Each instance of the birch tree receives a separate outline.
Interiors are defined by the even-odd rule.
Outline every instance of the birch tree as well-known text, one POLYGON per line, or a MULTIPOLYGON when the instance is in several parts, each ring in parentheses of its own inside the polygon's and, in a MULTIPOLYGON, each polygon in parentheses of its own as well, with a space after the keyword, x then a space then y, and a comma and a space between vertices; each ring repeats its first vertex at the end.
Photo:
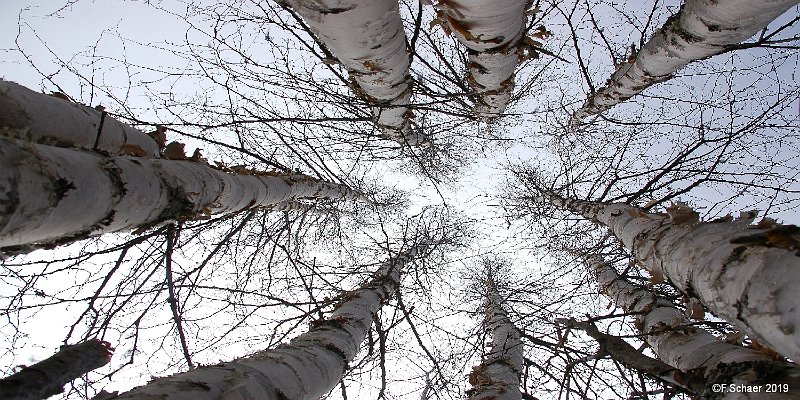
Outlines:
POLYGON ((54 355, 31 366, 24 366, 20 371, 0 380, 0 396, 7 400, 24 400, 43 399, 62 392, 63 386, 82 375, 105 365, 110 361, 113 350, 108 342, 103 342, 97 339, 93 339, 73 345, 65 345, 54 355))
POLYGON ((412 111, 407 107, 413 93, 409 71, 409 52, 397 1, 391 0, 382 0, 366 2, 349 2, 338 0, 315 1, 287 0, 287 4, 297 11, 335 57, 349 72, 353 90, 371 104, 373 117, 385 136, 402 144, 419 145, 427 140, 424 133, 413 131, 411 124, 412 111))
POLYGON ((775 360, 772 356, 761 352, 724 342, 705 330, 694 326, 684 313, 667 300, 642 287, 633 284, 618 274, 610 264, 605 263, 598 257, 592 257, 589 262, 602 292, 626 312, 637 314, 637 327, 645 335, 645 339, 659 359, 680 370, 696 374, 704 379, 700 382, 691 382, 691 376, 673 372, 672 378, 682 385, 691 387, 705 396, 718 396, 722 398, 791 398, 796 396, 788 390, 781 390, 777 393, 744 394, 726 391, 720 393, 718 384, 759 386, 769 384, 797 387, 800 382, 800 370, 795 365, 775 360))
POLYGON ((794 0, 765 1, 729 0, 720 1, 708 0, 686 0, 679 12, 668 19, 665 23, 641 49, 620 64, 607 82, 605 86, 590 94, 583 106, 572 115, 573 124, 591 115, 598 114, 643 91, 652 85, 669 79, 674 73, 691 62, 713 56, 728 51, 735 45, 751 37, 798 2, 794 0))
POLYGON ((213 214, 233 213, 256 207, 283 206, 286 202, 304 199, 325 199, 358 198, 360 194, 343 185, 325 182, 305 175, 257 171, 241 166, 235 170, 222 166, 212 167, 196 152, 191 158, 185 154, 181 143, 173 142, 165 146, 164 132, 155 138, 118 121, 102 112, 57 97, 40 94, 10 82, 0 81, 0 100, 3 106, 0 122, 5 138, 0 138, 2 203, 4 207, 0 219, 0 252, 17 252, 32 248, 61 244, 103 233, 138 229, 143 230, 169 221, 205 218, 213 214), (93 205, 84 213, 74 212, 88 204, 93 205))
POLYGON ((157 397, 167 400, 188 398, 199 399, 317 399, 329 392, 341 380, 349 362, 354 359, 372 324, 374 315, 387 300, 397 292, 404 266, 427 251, 428 244, 422 243, 398 254, 383 263, 372 279, 359 289, 346 294, 329 317, 315 321, 309 331, 291 340, 288 344, 256 353, 248 357, 212 366, 206 366, 169 377, 159 378, 146 385, 113 397, 117 399, 141 399, 157 397))
POLYGON ((454 0, 439 2, 436 22, 440 24, 463 45, 468 48, 468 72, 466 80, 478 96, 473 112, 479 117, 484 118, 496 117, 503 113, 507 106, 514 88, 515 72, 520 60, 523 56, 522 45, 526 30, 528 1, 522 0, 488 1, 484 0, 454 0))
POLYGON ((638 208, 624 204, 607 204, 562 198, 548 191, 541 200, 569 210, 608 227, 619 240, 631 251, 637 262, 655 276, 666 278, 681 291, 698 297, 711 312, 737 326, 753 337, 787 357, 797 359, 800 354, 800 335, 795 329, 800 317, 797 297, 792 295, 800 283, 791 272, 800 262, 796 253, 795 226, 764 221, 759 225, 751 225, 755 212, 744 212, 739 218, 725 217, 715 221, 701 222, 696 212, 684 204, 676 204, 667 209, 667 215, 647 213, 638 208))
POLYGON ((266 207, 294 199, 306 199, 358 197, 358 193, 340 184, 332 184, 306 176, 253 171, 227 172, 212 168, 205 163, 189 160, 168 160, 118 156, 108 157, 85 151, 0 139, 0 185, 4 207, 0 222, 0 247, 5 252, 16 252, 34 244, 39 247, 66 243, 100 233, 149 228, 168 221, 197 219, 216 214, 233 213, 256 207, 266 207), (76 213, 75 209, 85 209, 83 213, 76 213))
POLYGON ((483 326, 486 334, 490 339, 488 350, 480 364, 474 367, 468 377, 472 388, 467 391, 470 400, 487 399, 521 399, 520 379, 523 369, 523 345, 519 331, 511 321, 503 307, 503 301, 499 291, 492 267, 487 265, 484 279, 481 283, 484 290, 484 319, 483 326))

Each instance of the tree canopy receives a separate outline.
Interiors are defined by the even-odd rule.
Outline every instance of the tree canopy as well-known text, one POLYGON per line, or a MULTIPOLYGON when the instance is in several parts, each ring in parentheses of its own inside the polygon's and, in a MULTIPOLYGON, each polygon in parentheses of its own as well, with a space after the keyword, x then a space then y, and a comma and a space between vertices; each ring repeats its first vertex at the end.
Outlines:
MULTIPOLYGON (((784 252, 795 259, 800 248, 800 18, 796 1, 775 2, 769 13, 742 7, 749 1, 718 0, 748 16, 759 15, 734 39, 709 39, 680 27, 696 15, 732 18, 714 8, 713 0, 539 1, 407 0, 374 2, 275 0, 117 2, 114 5, 83 0, 0 4, 0 362, 5 376, 57 352, 59 346, 98 339, 116 348, 110 362, 65 387, 65 398, 107 397, 179 372, 247 362, 318 336, 369 290, 380 290, 379 307, 370 308, 356 323, 364 331, 326 398, 482 398, 510 392, 516 375, 522 398, 690 398, 710 389, 712 383, 735 381, 737 375, 717 364, 700 370, 669 362, 675 333, 701 333, 778 371, 760 381, 782 384, 785 372, 794 369, 791 346, 772 346, 760 331, 749 331, 763 311, 736 312, 741 303, 728 304, 670 267, 657 267, 680 239, 644 251, 637 239, 661 236, 663 225, 688 232, 731 225, 742 231, 718 234, 734 250, 722 268, 751 253, 784 252), (58 197, 57 202, 93 185, 90 170, 130 182, 158 170, 148 182, 173 179, 180 165, 195 181, 178 179, 156 195, 166 208, 126 225, 113 219, 141 210, 132 205, 149 183, 116 187, 113 177, 94 191, 121 205, 111 213, 99 209, 99 200, 76 200, 61 207, 68 216, 100 215, 87 226, 22 242, 15 234, 34 225, 12 213, 26 211, 33 221, 49 207, 33 210, 26 196, 58 197), (603 275, 647 293, 664 308, 688 317, 672 325, 609 294, 603 275), (272 201, 240 200, 226 186, 211 198, 209 178, 241 182, 242 191, 269 192, 255 182, 276 181, 301 193, 272 201), (714 47, 666 68, 669 72, 646 74, 662 42, 676 34, 686 54, 692 44, 714 47), (74 186, 63 170, 70 153, 91 161, 69 175, 90 183, 74 186), (384 270, 402 259, 403 268, 389 283, 384 270), (625 92, 605 105, 610 89, 625 92), (603 256, 606 275, 591 261, 603 256), (643 70, 647 86, 631 77, 643 70), (74 135, 68 126, 87 126, 74 135)), ((793 341, 797 308, 777 316, 782 334, 793 341)), ((795 277, 763 286, 796 292, 795 277)), ((54 221, 34 228, 53 232, 54 221)))

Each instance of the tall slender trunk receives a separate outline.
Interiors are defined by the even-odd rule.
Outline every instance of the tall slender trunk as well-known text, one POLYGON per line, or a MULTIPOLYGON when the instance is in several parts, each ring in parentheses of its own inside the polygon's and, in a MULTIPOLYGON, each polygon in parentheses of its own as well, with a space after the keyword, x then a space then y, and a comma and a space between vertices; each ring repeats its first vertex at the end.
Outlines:
POLYGON ((245 358, 212 366, 206 366, 168 377, 156 379, 148 384, 119 395, 114 399, 150 399, 173 400, 182 399, 205 400, 215 399, 236 400, 256 399, 260 400, 303 399, 317 399, 327 393, 340 382, 349 362, 353 360, 372 325, 374 315, 398 288, 402 270, 406 263, 425 250, 424 244, 397 255, 384 263, 370 282, 348 295, 327 319, 315 322, 309 331, 274 349, 262 351, 245 358))
POLYGON ((113 350, 108 343, 96 339, 92 339, 78 344, 62 346, 61 350, 52 356, 31 366, 26 366, 18 372, 0 380, 0 398, 7 400, 24 400, 43 399, 62 392, 63 386, 82 375, 105 365, 110 361, 113 350))
POLYGON ((699 222, 696 212, 681 204, 667 208, 667 215, 646 213, 641 209, 623 204, 607 204, 564 198, 549 193, 545 196, 554 204, 607 226, 620 241, 629 248, 638 263, 655 275, 664 277, 686 294, 699 298, 711 312, 735 325, 755 339, 793 360, 800 360, 800 282, 800 259, 798 242, 795 236, 800 229, 793 225, 762 228, 750 225, 751 219, 725 218, 710 222, 699 222))
POLYGON ((667 80, 681 68, 693 61, 703 59, 727 51, 731 46, 748 39, 790 8, 800 2, 796 0, 686 0, 680 12, 668 19, 665 23, 648 41, 640 51, 618 66, 606 86, 589 96, 582 108, 573 114, 573 121, 577 122, 591 115, 600 113, 643 91, 653 84, 667 80))
POLYGON ((407 107, 411 98, 410 55, 401 19, 397 0, 350 1, 346 0, 285 0, 301 16, 318 37, 347 70, 355 84, 354 90, 371 104, 374 118, 383 135, 402 144, 419 145, 427 140, 424 134, 411 130, 411 110, 407 107))
POLYGON ((492 277, 486 280, 486 291, 484 328, 491 338, 491 342, 489 350, 481 364, 475 367, 469 375, 469 382, 473 387, 467 391, 470 400, 487 399, 510 400, 518 400, 522 398, 522 394, 520 390, 520 377, 524 367, 523 348, 519 332, 508 317, 502 306, 502 300, 492 277))
POLYGON ((13 82, 0 79, 0 137, 19 139, 41 144, 73 148, 91 149, 111 155, 122 155, 133 151, 139 155, 155 158, 159 157, 160 146, 152 137, 107 115, 102 111, 62 98, 35 92, 13 82))
POLYGON ((725 391, 730 397, 723 398, 763 398, 785 399, 797 397, 795 391, 800 385, 800 369, 796 365, 778 361, 763 353, 721 341, 709 332, 693 326, 684 313, 667 300, 655 295, 652 291, 633 284, 621 276, 609 265, 595 257, 590 263, 601 289, 618 306, 630 313, 638 313, 637 327, 646 335, 645 339, 661 360, 683 371, 690 371, 704 377, 705 382, 684 382, 697 388, 705 387, 705 396, 712 395, 716 384, 762 386, 762 391, 750 395, 725 391), (767 393, 764 384, 788 384, 791 390, 767 393))
POLYGON ((496 117, 504 112, 511 97, 514 86, 515 70, 519 63, 520 54, 518 45, 524 36, 526 26, 526 0, 450 0, 439 4, 438 18, 463 46, 467 46, 469 60, 467 81, 480 97, 474 109, 476 115, 483 118, 496 117))
POLYGON ((109 157, 90 152, 8 140, 0 138, 0 252, 12 253, 61 244, 103 233, 147 228, 172 220, 205 218, 213 214, 233 213, 247 209, 272 205, 299 198, 333 198, 356 197, 361 195, 343 185, 325 182, 307 176, 252 172, 245 174, 233 174, 220 171, 200 162, 115 156, 109 157))

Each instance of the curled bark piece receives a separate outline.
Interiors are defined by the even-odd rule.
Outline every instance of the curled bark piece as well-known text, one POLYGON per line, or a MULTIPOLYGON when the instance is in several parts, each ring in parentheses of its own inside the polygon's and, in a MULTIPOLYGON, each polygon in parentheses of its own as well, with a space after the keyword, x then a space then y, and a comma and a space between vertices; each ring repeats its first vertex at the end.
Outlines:
POLYGON ((0 398, 7 400, 26 400, 43 399, 62 392, 63 386, 75 379, 95 369, 102 367, 110 361, 113 349, 109 343, 94 339, 79 344, 62 346, 61 350, 52 356, 31 366, 27 366, 18 372, 0 380, 0 398))

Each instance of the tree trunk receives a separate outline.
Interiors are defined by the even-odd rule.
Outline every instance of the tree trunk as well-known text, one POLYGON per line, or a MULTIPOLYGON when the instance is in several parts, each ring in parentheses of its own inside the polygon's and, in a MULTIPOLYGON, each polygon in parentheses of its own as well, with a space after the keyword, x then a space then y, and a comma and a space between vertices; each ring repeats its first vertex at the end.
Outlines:
POLYGON ((489 350, 482 363, 475 367, 469 375, 469 382, 473 387, 467 391, 470 400, 488 399, 507 400, 518 400, 522 398, 522 394, 520 390, 520 377, 524 367, 523 348, 519 332, 510 320, 502 307, 502 299, 499 294, 494 280, 490 277, 486 282, 486 292, 484 329, 490 334, 492 340, 489 350))
POLYGON ((107 364, 111 360, 112 349, 108 343, 96 339, 92 339, 79 344, 62 346, 61 350, 52 356, 31 366, 26 366, 20 371, 0 380, 0 398, 7 400, 24 400, 43 399, 62 392, 63 386, 82 375, 107 364))
POLYGON ((727 393, 728 398, 788 399, 797 397, 795 391, 800 385, 800 369, 796 365, 776 360, 767 354, 721 341, 709 332, 693 326, 684 313, 667 300, 657 296, 651 291, 633 284, 622 277, 609 265, 595 258, 591 263, 602 292, 628 313, 638 313, 637 326, 659 359, 681 370, 704 376, 704 382, 680 382, 707 396, 713 395, 716 384, 758 386, 763 389, 750 397, 746 394, 716 389, 717 393, 727 393), (766 393, 766 385, 788 384, 791 390, 774 393, 766 393))
POLYGON ((376 0, 355 2, 340 0, 286 0, 303 18, 317 36, 348 71, 356 86, 354 90, 371 104, 373 116, 383 135, 402 144, 417 145, 427 141, 425 135, 411 130, 411 111, 407 106, 411 97, 410 57, 397 0, 376 0))
POLYGON ((796 0, 686 0, 680 12, 668 19, 639 52, 631 56, 620 65, 608 81, 607 86, 600 89, 589 97, 583 106, 573 114, 573 121, 577 122, 591 115, 600 113, 643 91, 653 84, 667 80, 681 68, 693 61, 703 59, 727 51, 730 46, 746 40, 765 27, 772 21, 800 1, 796 0))
POLYGON ((361 288, 346 295, 341 303, 327 319, 314 322, 309 331, 274 349, 262 351, 245 358, 212 366, 206 366, 168 377, 156 379, 148 384, 119 395, 114 399, 154 399, 169 400, 186 399, 199 400, 214 399, 237 400, 256 399, 260 400, 317 399, 326 394, 340 382, 349 362, 353 360, 372 325, 374 315, 398 288, 402 270, 406 263, 425 250, 424 245, 420 245, 385 262, 372 280, 361 288))
POLYGON ((233 213, 247 209, 272 205, 299 198, 333 198, 356 197, 361 195, 343 185, 325 182, 303 175, 284 175, 251 171, 244 174, 225 173, 200 162, 128 157, 107 157, 84 151, 0 139, 0 252, 12 253, 61 244, 103 233, 148 228, 168 221, 205 218, 213 214, 233 213))
POLYGON ((519 43, 523 39, 526 26, 526 0, 452 0, 440 3, 437 17, 462 45, 467 46, 469 60, 467 81, 480 97, 474 109, 476 115, 483 118, 496 117, 503 113, 511 96, 514 86, 515 70, 519 62, 519 43))
POLYGON ((637 262, 656 276, 663 276, 684 293, 699 298, 712 313, 730 322, 753 338, 793 360, 800 360, 800 282, 800 268, 799 243, 795 237, 800 228, 792 225, 763 228, 749 225, 755 213, 743 213, 751 219, 724 218, 716 221, 702 223, 698 221, 697 213, 685 206, 678 204, 667 209, 667 215, 647 213, 638 208, 622 204, 607 204, 561 198, 551 193, 547 196, 552 203, 607 226, 620 241, 631 250, 637 262))
POLYGON ((655 379, 678 387, 692 394, 697 394, 702 391, 692 385, 693 379, 686 379, 687 375, 673 366, 647 356, 632 346, 622 338, 601 332, 594 324, 571 319, 559 319, 555 322, 574 328, 582 330, 598 342, 599 346, 598 352, 600 356, 608 355, 613 359, 625 366, 643 373, 655 379))
POLYGON ((91 149, 111 155, 123 155, 134 151, 137 155, 155 158, 159 157, 159 145, 152 137, 97 110, 59 97, 38 93, 12 82, 0 79, 0 137, 4 137, 61 147, 91 149))

